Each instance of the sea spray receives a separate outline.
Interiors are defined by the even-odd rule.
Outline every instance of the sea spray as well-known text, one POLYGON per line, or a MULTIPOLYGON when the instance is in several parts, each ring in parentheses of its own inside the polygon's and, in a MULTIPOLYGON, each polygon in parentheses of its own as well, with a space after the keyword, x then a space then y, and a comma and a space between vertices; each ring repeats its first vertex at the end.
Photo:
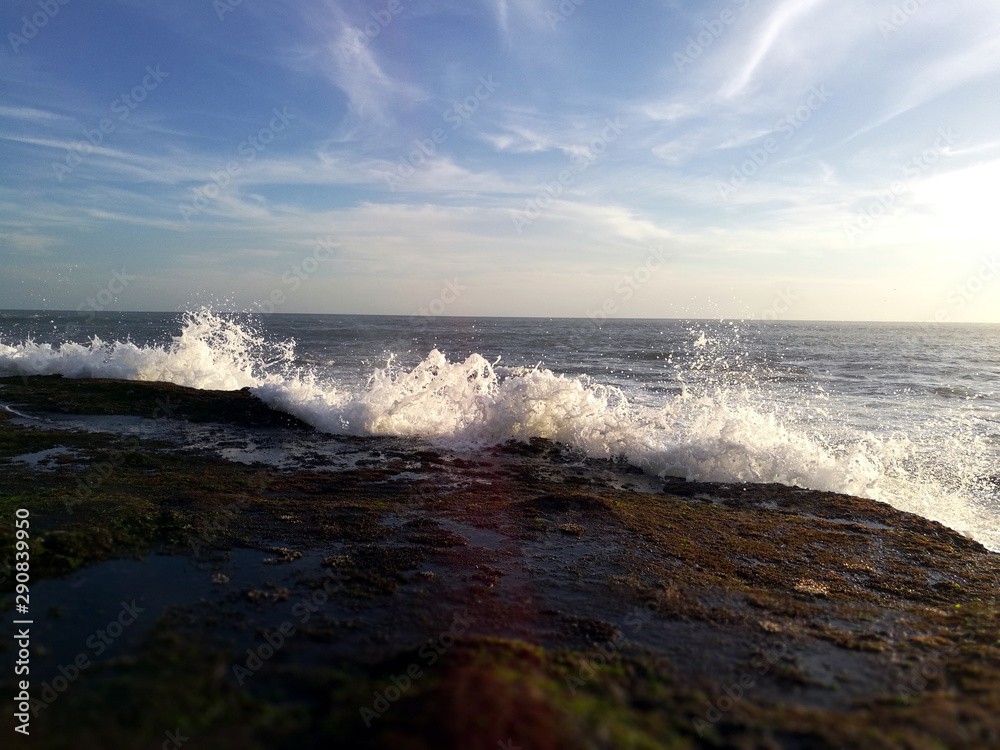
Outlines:
POLYGON ((262 384, 281 377, 278 373, 285 372, 293 357, 294 341, 269 343, 251 325, 202 309, 182 314, 180 333, 164 346, 139 346, 127 340, 107 342, 94 335, 87 343, 63 342, 59 344, 37 343, 30 339, 15 345, 0 344, 0 375, 45 375, 58 374, 72 378, 110 378, 130 380, 169 382, 198 389, 233 390, 262 384))

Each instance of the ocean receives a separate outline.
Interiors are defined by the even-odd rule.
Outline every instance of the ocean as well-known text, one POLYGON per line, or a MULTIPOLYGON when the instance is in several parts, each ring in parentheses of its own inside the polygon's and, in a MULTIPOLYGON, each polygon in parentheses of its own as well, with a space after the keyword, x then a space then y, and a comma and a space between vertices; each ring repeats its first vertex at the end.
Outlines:
POLYGON ((170 382, 199 389, 235 390, 248 387, 272 408, 294 415, 326 433, 361 438, 390 436, 462 455, 513 440, 549 438, 592 458, 628 462, 649 475, 718 482, 781 483, 875 499, 940 522, 1000 552, 1000 325, 677 320, 620 320, 225 314, 205 309, 183 313, 0 311, 0 376, 51 374, 170 382))

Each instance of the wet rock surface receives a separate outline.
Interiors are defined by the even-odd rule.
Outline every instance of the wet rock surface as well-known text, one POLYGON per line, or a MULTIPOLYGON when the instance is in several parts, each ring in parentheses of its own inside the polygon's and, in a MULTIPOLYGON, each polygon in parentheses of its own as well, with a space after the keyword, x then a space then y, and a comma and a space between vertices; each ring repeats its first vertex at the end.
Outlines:
MULTIPOLYGON (((67 380, 56 378, 4 378, 0 392, 0 562, 12 555, 15 508, 31 510, 34 717, 31 747, 155 748, 178 729, 188 748, 826 748, 987 748, 1000 746, 1000 558, 948 528, 873 501, 776 485, 718 485, 654 479, 610 462, 589 461, 560 445, 541 440, 459 455, 396 439, 333 438, 269 410, 248 393, 213 393, 151 383, 67 380), (80 428, 70 417, 79 412, 155 420, 160 429, 129 433, 80 428), (195 447, 178 440, 177 422, 208 422, 222 439, 195 447), (94 638, 125 606, 142 609, 110 644, 94 638), (249 455, 311 456, 307 461, 230 461, 243 446, 249 455), (81 653, 89 663, 73 681, 56 681, 81 653)), ((13 616, 13 575, 2 583, 4 613, 13 616)))

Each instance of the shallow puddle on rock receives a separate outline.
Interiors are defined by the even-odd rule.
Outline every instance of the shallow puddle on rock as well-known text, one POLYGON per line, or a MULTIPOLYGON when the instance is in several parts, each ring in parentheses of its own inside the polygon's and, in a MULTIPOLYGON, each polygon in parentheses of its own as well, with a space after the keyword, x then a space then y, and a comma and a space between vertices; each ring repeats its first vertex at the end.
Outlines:
POLYGON ((76 451, 67 448, 63 446, 56 446, 56 447, 32 453, 11 457, 10 460, 13 463, 26 463, 37 469, 48 470, 54 470, 55 466, 50 464, 52 460, 64 455, 71 456, 78 455, 76 451))
POLYGON ((142 559, 116 559, 85 568, 66 578, 40 581, 31 587, 30 612, 33 655, 32 666, 44 681, 59 676, 59 666, 69 667, 81 655, 92 664, 135 651, 143 638, 169 608, 197 605, 201 601, 222 599, 234 593, 261 589, 263 581, 273 582, 274 587, 293 586, 304 574, 319 575, 323 554, 315 552, 289 563, 269 564, 264 561, 275 558, 275 552, 250 549, 235 549, 200 559, 182 555, 150 555, 142 559))

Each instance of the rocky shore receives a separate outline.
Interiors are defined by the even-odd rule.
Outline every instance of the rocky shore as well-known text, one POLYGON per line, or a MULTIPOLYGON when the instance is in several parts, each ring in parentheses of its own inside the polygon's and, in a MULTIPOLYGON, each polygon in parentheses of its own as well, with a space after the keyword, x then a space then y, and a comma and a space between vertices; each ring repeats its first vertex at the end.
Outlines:
MULTIPOLYGON (((0 594, 5 621, 14 620, 15 510, 30 510, 32 748, 372 748, 456 750, 617 748, 1000 748, 1000 556, 941 525, 870 500, 776 485, 716 485, 650 478, 627 466, 587 459, 542 439, 459 456, 398 439, 333 438, 268 408, 249 393, 200 391, 164 384, 53 377, 0 378, 0 594)), ((0 675, 5 697, 18 692, 12 666, 0 675)), ((13 665, 16 646, 4 638, 4 662, 13 665)))

